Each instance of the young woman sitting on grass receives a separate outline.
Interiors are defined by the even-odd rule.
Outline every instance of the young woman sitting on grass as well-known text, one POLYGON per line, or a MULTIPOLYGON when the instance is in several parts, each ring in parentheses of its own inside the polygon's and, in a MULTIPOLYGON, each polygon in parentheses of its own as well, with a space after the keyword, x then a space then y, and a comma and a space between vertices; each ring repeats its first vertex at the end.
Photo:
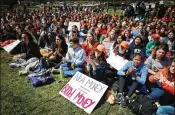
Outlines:
POLYGON ((129 61, 129 62, 125 64, 123 68, 117 72, 117 74, 119 77, 119 91, 116 97, 116 103, 118 103, 125 107, 127 104, 128 99, 129 99, 136 90, 139 87, 144 86, 147 78, 148 73, 148 69, 145 64, 144 64, 142 60, 142 56, 139 54, 135 54, 132 61, 129 61), (132 86, 131 87, 127 93, 128 94, 124 95, 125 89, 126 87, 126 90, 128 86, 132 86))
POLYGON ((96 50, 96 46, 97 47, 99 43, 95 40, 95 37, 93 33, 88 32, 86 40, 82 45, 82 47, 85 51, 87 56, 88 56, 92 53, 95 48, 96 50))
POLYGON ((151 56, 149 56, 145 63, 148 67, 149 68, 148 70, 149 74, 152 74, 153 75, 160 70, 168 66, 171 62, 171 61, 167 56, 166 58, 166 54, 168 50, 168 46, 164 44, 160 45, 159 44, 158 48, 156 48, 154 52, 153 52, 151 56))
POLYGON ((66 43, 65 39, 62 35, 58 35, 57 37, 56 35, 56 41, 55 52, 53 52, 53 54, 49 57, 48 62, 49 62, 49 66, 53 67, 54 66, 56 67, 53 68, 59 68, 59 64, 62 60, 63 57, 65 57, 68 50, 68 45, 66 43), (58 67, 56 65, 58 64, 58 67))
POLYGON ((89 76, 99 81, 106 82, 105 79, 106 75, 105 77, 105 72, 107 67, 106 58, 106 50, 104 46, 100 44, 101 45, 98 45, 94 52, 89 56, 85 58, 87 65, 87 71, 89 76))
POLYGON ((21 39, 22 37, 22 42, 20 44, 18 48, 19 48, 18 50, 20 54, 13 57, 13 61, 14 59, 15 63, 10 63, 9 66, 12 67, 24 67, 28 65, 28 64, 41 58, 43 56, 40 54, 39 47, 36 43, 34 43, 32 38, 30 34, 28 32, 24 32, 23 34, 22 32, 21 39))
POLYGON ((69 58, 65 58, 61 60, 66 61, 64 63, 60 65, 60 73, 64 73, 60 76, 67 76, 72 77, 77 71, 82 72, 83 72, 83 65, 85 61, 85 58, 86 54, 84 50, 85 49, 82 49, 79 43, 79 40, 74 38, 75 39, 70 39, 70 48, 68 49, 71 49, 71 52, 67 52, 67 57, 69 58))
POLYGON ((158 107, 157 114, 158 115, 162 115, 169 114, 174 115, 175 107, 174 109, 175 101, 175 97, 174 99, 175 93, 174 83, 175 81, 175 59, 173 59, 171 64, 170 66, 165 68, 161 70, 157 73, 155 75, 151 75, 149 78, 149 80, 152 84, 151 93, 147 96, 151 99, 155 99, 153 100, 159 99, 161 102, 161 99, 165 99, 163 101, 167 102, 166 103, 166 104, 161 105, 158 103, 156 103, 158 107), (164 98, 160 98, 162 97, 164 96, 164 98))

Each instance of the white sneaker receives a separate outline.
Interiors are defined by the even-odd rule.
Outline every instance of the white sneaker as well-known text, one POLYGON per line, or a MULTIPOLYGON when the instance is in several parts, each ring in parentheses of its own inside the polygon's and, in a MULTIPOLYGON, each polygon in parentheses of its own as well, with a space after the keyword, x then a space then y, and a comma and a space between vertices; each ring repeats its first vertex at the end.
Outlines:
POLYGON ((158 108, 160 106, 159 102, 155 102, 155 103, 157 106, 158 108))
POLYGON ((26 75, 28 73, 27 70, 23 70, 19 71, 19 73, 20 77, 22 75, 26 75))

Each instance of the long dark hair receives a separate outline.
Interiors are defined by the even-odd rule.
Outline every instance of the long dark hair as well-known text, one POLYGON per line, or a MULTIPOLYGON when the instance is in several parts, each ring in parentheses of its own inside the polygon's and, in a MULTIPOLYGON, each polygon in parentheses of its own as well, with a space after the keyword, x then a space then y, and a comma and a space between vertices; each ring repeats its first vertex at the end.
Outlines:
POLYGON ((141 49, 142 47, 143 49, 143 41, 141 36, 136 36, 132 43, 135 49, 136 44, 135 46, 135 42, 136 38, 139 38, 141 41, 139 45, 141 49))
MULTIPOLYGON (((27 35, 29 41, 30 42, 28 43, 33 42, 33 38, 29 32, 25 31, 24 30, 21 34, 22 37, 22 33, 23 34, 27 35)), ((21 39, 22 39, 22 38, 21 37, 21 39)))
POLYGON ((66 43, 66 42, 65 38, 61 35, 57 35, 57 37, 61 40, 60 44, 56 44, 56 48, 60 49, 61 51, 63 47, 67 45, 65 45, 66 43))

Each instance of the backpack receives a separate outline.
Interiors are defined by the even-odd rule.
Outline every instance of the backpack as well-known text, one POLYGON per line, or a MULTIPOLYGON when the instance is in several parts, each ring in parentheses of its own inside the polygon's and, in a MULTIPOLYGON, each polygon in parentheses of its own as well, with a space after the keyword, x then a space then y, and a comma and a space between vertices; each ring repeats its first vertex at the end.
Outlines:
POLYGON ((42 75, 44 76, 37 76, 39 77, 33 76, 30 75, 30 77, 28 77, 29 82, 35 87, 38 87, 43 85, 46 84, 52 83, 54 80, 55 79, 51 76, 50 75, 46 76, 42 75))
POLYGON ((154 104, 153 100, 149 99, 146 95, 140 94, 136 96, 130 100, 130 102, 128 106, 131 111, 135 114, 142 115, 152 115, 153 112, 156 112, 157 108, 158 107, 154 104))

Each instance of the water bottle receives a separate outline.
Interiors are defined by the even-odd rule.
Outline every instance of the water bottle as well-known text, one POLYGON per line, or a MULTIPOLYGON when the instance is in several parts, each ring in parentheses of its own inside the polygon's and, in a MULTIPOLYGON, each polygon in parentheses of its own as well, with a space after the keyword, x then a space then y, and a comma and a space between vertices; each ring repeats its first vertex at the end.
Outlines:
POLYGON ((60 66, 60 77, 63 78, 64 76, 63 68, 60 66))

